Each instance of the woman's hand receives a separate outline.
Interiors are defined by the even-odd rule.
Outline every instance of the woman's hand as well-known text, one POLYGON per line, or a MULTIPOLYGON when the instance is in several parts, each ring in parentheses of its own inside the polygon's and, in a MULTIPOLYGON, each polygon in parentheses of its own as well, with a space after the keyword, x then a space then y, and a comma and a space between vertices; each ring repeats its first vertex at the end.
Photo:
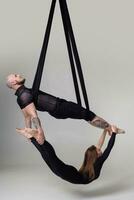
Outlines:
POLYGON ((118 133, 118 128, 114 125, 112 125, 111 128, 112 132, 117 133, 118 133))

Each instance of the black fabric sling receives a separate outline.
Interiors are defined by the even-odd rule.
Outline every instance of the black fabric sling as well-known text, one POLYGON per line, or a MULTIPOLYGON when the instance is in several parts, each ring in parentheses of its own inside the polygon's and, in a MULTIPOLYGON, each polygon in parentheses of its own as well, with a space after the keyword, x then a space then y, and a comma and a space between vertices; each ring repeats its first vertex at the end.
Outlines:
POLYGON ((37 67, 37 69, 33 83, 32 90, 36 101, 36 97, 37 97, 41 82, 41 80, 43 72, 44 65, 47 51, 48 44, 50 36, 50 32, 51 30, 52 24, 54 13, 56 2, 56 0, 52 0, 52 2, 49 15, 48 21, 45 34, 43 43, 40 55, 39 61, 37 67))
POLYGON ((86 89, 83 75, 80 59, 78 52, 76 43, 74 35, 71 21, 66 0, 59 0, 61 5, 61 9, 64 14, 64 20, 66 20, 66 24, 67 28, 71 43, 74 56, 75 60, 78 73, 81 86, 84 99, 85 104, 87 109, 89 110, 89 105, 86 89))
POLYGON ((73 79, 75 90, 75 92, 78 104, 81 105, 82 105, 81 103, 81 99, 79 89, 77 78, 76 73, 74 60, 73 55, 72 47, 71 44, 72 46, 70 39, 68 30, 67 26, 67 22, 66 18, 62 5, 61 1, 59 1, 60 3, 61 14, 63 23, 64 31, 67 45, 68 53, 70 61, 71 68, 72 72, 73 79))
MULTIPOLYGON (((63 24, 65 35, 67 46, 70 62, 72 73, 74 84, 77 101, 80 106, 81 104, 81 100, 78 82, 76 72, 76 67, 77 69, 79 78, 81 86, 83 96, 86 107, 89 111, 89 106, 87 94, 85 84, 81 66, 81 64, 77 48, 75 40, 72 26, 71 22, 67 5, 66 0, 59 0, 63 24), (75 63, 74 61, 75 59, 75 63)), ((34 80, 32 88, 35 100, 36 100, 40 86, 42 77, 45 60, 46 56, 47 50, 50 34, 52 23, 54 13, 56 2, 56 0, 52 0, 52 2, 49 16, 47 26, 45 35, 41 52, 38 64, 37 69, 34 80)))

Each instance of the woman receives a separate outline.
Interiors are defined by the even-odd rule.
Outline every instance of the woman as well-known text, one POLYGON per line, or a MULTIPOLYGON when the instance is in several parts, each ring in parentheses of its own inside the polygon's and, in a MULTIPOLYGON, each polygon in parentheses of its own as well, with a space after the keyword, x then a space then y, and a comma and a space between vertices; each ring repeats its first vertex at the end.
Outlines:
POLYGON ((27 138, 31 140, 31 141, 41 154, 44 160, 49 167, 56 175, 69 182, 76 184, 87 184, 98 178, 100 174, 101 169, 103 165, 103 164, 108 157, 110 153, 115 141, 116 135, 118 132, 118 128, 114 126, 112 126, 112 130, 113 132, 111 136, 107 146, 104 152, 102 153, 101 149, 103 145, 107 132, 106 128, 100 137, 98 142, 96 146, 94 145, 93 145, 86 150, 83 163, 80 169, 78 170, 74 167, 66 164, 59 159, 56 154, 54 149, 50 143, 44 138, 44 143, 40 145, 37 141, 38 135, 38 131, 34 129, 29 128, 21 129, 16 129, 16 130, 27 138))

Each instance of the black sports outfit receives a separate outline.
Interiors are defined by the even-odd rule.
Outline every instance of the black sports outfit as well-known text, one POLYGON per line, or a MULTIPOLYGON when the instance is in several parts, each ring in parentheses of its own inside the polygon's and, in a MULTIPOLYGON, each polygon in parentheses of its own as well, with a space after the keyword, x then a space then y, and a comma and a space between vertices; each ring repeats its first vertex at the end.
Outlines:
MULTIPOLYGON (((75 103, 58 98, 44 92, 40 91, 39 90, 38 95, 36 99, 34 97, 32 90, 27 88, 23 85, 22 86, 18 88, 15 94, 17 97, 17 102, 22 110, 24 108, 31 103, 35 103, 34 104, 37 110, 41 111, 45 111, 56 118, 62 119, 69 118, 79 119, 83 119, 87 121, 92 121, 96 115, 91 111, 89 111, 75 103)), ((91 179, 85 175, 81 173, 74 167, 66 164, 59 159, 56 154, 53 147, 52 146, 48 141, 45 141, 43 145, 41 145, 33 138, 31 138, 31 141, 39 151, 41 154, 44 160, 52 171, 58 176, 67 181, 76 184, 87 184, 91 182, 99 177, 102 166, 105 160, 107 159, 114 144, 116 134, 113 133, 110 139, 107 147, 104 152, 96 161, 94 165, 95 174, 95 178, 91 179)))
POLYGON ((54 149, 51 144, 47 141, 45 141, 43 145, 41 145, 33 138, 31 138, 31 141, 34 145, 39 151, 41 153, 42 157, 48 166, 53 172, 55 174, 65 180, 74 184, 87 184, 98 178, 100 174, 103 164, 108 157, 110 153, 115 142, 116 133, 113 133, 108 143, 107 147, 101 156, 97 158, 96 162, 94 164, 95 178, 93 179, 88 178, 90 177, 85 176, 81 173, 74 167, 66 164, 59 159, 56 154, 54 149))
POLYGON ((92 121, 96 115, 91 111, 89 111, 86 109, 80 106, 76 103, 69 101, 64 100, 41 91, 38 92, 38 95, 36 99, 35 99, 31 89, 26 88, 24 85, 21 85, 17 90, 15 94, 18 98, 17 97, 17 102, 22 110, 24 108, 28 105, 33 102, 35 106, 38 111, 45 111, 47 112, 54 117, 60 119, 72 118, 75 119, 83 119, 87 121, 92 121))

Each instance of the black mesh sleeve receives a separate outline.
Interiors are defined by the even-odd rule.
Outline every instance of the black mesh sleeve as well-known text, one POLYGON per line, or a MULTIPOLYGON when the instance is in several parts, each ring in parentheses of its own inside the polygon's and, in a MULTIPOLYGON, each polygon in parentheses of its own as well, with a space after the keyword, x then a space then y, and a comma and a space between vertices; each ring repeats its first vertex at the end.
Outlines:
POLYGON ((23 92, 19 97, 18 96, 17 102, 21 109, 25 108, 26 106, 33 102, 33 98, 32 94, 28 91, 23 92))

